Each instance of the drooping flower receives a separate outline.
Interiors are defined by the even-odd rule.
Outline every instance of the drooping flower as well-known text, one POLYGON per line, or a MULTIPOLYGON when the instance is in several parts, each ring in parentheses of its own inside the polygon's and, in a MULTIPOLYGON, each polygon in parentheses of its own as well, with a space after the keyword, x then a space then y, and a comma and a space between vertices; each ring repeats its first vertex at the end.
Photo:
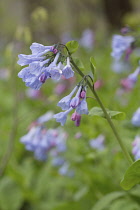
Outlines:
POLYGON ((89 50, 91 50, 93 48, 95 35, 94 36, 94 32, 90 29, 85 29, 82 34, 82 36, 79 42, 80 42, 80 45, 89 50))
POLYGON ((58 107, 59 105, 62 109, 63 110, 68 110, 70 107, 71 98, 76 91, 78 87, 77 85, 68 96, 66 96, 59 101, 57 105, 58 107))
POLYGON ((76 126, 79 126, 81 121, 81 115, 84 114, 88 114, 88 109, 86 99, 86 88, 80 85, 80 88, 79 86, 76 86, 69 95, 63 98, 59 101, 57 105, 61 107, 63 111, 64 110, 68 110, 65 112, 61 112, 55 115, 54 114, 54 118, 56 118, 56 121, 61 123, 61 125, 64 125, 66 121, 67 117, 67 115, 71 110, 76 109, 76 110, 72 115, 71 120, 74 121, 76 126), (74 94, 78 87, 79 87, 79 88, 75 96, 75 97, 72 98, 73 94, 74 94))
POLYGON ((131 44, 135 41, 134 37, 130 36, 114 35, 112 41, 112 50, 113 50, 111 54, 113 58, 114 57, 117 60, 119 60, 123 54, 127 49, 131 47, 131 44))
POLYGON ((132 148, 132 153, 134 156, 135 160, 136 160, 140 159, 140 136, 138 135, 137 135, 132 143, 133 149, 132 148))
POLYGON ((53 62, 48 66, 51 77, 53 80, 59 80, 62 74, 61 66, 61 62, 59 62, 58 66, 57 63, 60 55, 60 54, 61 53, 57 53, 53 62))
POLYGON ((80 101, 80 94, 82 87, 83 86, 80 86, 77 92, 75 97, 73 97, 70 103, 70 106, 74 109, 79 105, 80 101))
POLYGON ((55 118, 57 122, 60 122, 63 127, 65 123, 66 123, 67 117, 67 115, 70 114, 68 113, 72 111, 72 108, 69 108, 67 111, 58 113, 53 116, 53 118, 55 118))
POLYGON ((19 59, 17 63, 22 66, 28 65, 36 61, 40 61, 40 62, 44 60, 45 60, 46 57, 44 56, 42 56, 51 50, 48 49, 43 52, 36 54, 27 55, 23 54, 18 55, 19 59))
POLYGON ((121 80, 121 85, 124 89, 124 90, 128 91, 132 90, 137 81, 138 76, 140 73, 140 68, 139 67, 134 71, 135 72, 131 74, 126 78, 121 80))
POLYGON ((131 123, 136 127, 140 127, 140 109, 139 107, 133 115, 132 120, 131 118, 131 123))
POLYGON ((74 76, 74 72, 71 67, 70 62, 70 60, 68 56, 67 59, 67 65, 63 68, 62 73, 63 76, 67 79, 68 79, 74 76))
POLYGON ((105 148, 104 144, 105 138, 105 136, 101 134, 102 135, 97 136, 95 139, 91 139, 89 143, 92 148, 99 150, 103 150, 105 148))
POLYGON ((32 52, 32 54, 36 54, 41 53, 43 52, 43 54, 45 50, 52 50, 50 49, 54 46, 45 46, 41 44, 35 42, 31 44, 33 45, 30 46, 30 48, 32 52))

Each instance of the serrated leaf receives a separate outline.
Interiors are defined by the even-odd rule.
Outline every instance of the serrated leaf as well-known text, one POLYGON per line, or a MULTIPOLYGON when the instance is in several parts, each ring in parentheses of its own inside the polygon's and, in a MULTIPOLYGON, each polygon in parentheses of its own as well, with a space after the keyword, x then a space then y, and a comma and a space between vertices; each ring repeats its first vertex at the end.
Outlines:
POLYGON ((93 210, 102 210, 107 209, 107 208, 112 202, 113 201, 119 198, 120 197, 121 197, 126 193, 124 192, 114 192, 110 193, 106 195, 103 197, 98 201, 97 202, 92 209, 93 210))
POLYGON ((132 164, 127 170, 124 175, 124 177, 121 182, 120 184, 123 189, 125 190, 129 190, 135 185, 139 183, 140 183, 140 160, 138 160, 132 164))
POLYGON ((94 76, 96 68, 96 64, 95 60, 93 56, 91 56, 90 59, 90 65, 93 76, 94 76))
POLYGON ((79 47, 79 43, 77 41, 73 40, 68 42, 67 41, 66 45, 70 53, 71 54, 77 51, 78 47, 79 47))
POLYGON ((74 57, 74 61, 75 63, 81 71, 84 71, 84 65, 83 64, 79 59, 75 58, 74 57))
MULTIPOLYGON (((107 112, 111 119, 122 120, 126 119, 125 118, 125 113, 123 112, 116 111, 112 111, 108 109, 106 109, 107 112)), ((98 116, 103 118, 107 118, 106 117, 104 113, 100 107, 94 107, 89 111, 89 115, 92 116, 98 116)))

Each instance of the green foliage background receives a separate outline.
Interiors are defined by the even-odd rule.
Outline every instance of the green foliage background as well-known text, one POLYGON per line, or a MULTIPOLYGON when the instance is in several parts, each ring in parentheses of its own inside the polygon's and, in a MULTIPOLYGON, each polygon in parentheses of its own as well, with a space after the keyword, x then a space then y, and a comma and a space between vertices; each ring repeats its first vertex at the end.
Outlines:
MULTIPOLYGON (((27 1, 8 1, 1 0, 0 5, 1 36, 0 38, 1 52, 0 61, 0 69, 5 69, 9 75, 6 80, 0 80, 0 140, 1 145, 0 150, 0 210, 67 210, 71 209, 76 210, 138 210, 140 209, 140 189, 138 185, 128 191, 124 191, 119 184, 128 166, 119 146, 108 125, 106 120, 97 116, 83 116, 81 124, 78 128, 74 126, 69 117, 64 129, 68 133, 67 150, 65 155, 75 173, 73 177, 62 176, 58 174, 57 170, 51 166, 50 160, 43 162, 35 160, 32 153, 25 151, 24 147, 19 141, 20 137, 26 134, 28 126, 38 117, 51 109, 56 113, 61 111, 56 105, 59 100, 71 91, 71 88, 61 96, 54 94, 56 84, 51 81, 49 81, 42 86, 42 97, 38 99, 34 100, 27 97, 26 92, 27 88, 17 76, 21 68, 16 64, 19 53, 30 54, 29 47, 32 42, 37 42, 47 45, 60 41, 61 34, 66 31, 71 32, 73 37, 78 39, 85 28, 90 28, 94 30, 95 34, 95 44, 93 50, 89 51, 80 47, 74 56, 82 61, 85 75, 90 72, 90 57, 93 56, 96 62, 96 78, 103 80, 103 86, 97 91, 106 108, 113 110, 118 110, 126 113, 126 119, 122 121, 114 121, 115 125, 121 136, 127 149, 131 153, 131 144, 136 134, 140 134, 140 130, 132 127, 130 121, 133 113, 139 106, 140 96, 139 92, 140 84, 138 81, 133 91, 120 96, 116 94, 118 88, 120 84, 120 79, 128 75, 128 71, 121 74, 114 73, 111 68, 112 59, 110 55, 111 49, 111 38, 114 31, 110 31, 108 24, 104 17, 104 13, 102 5, 102 1, 82 1, 84 4, 79 1, 61 1, 58 8, 58 1, 44 1, 27 4, 27 1), (105 150, 101 151, 96 151, 89 147, 89 140, 96 137, 101 133, 106 136, 105 150), (82 137, 79 139, 74 138, 77 132, 82 132, 82 137), (88 5, 92 5, 94 10, 89 10, 88 5), (75 12, 76 7, 80 13, 75 12), (83 4, 87 7, 84 9, 83 4)), ((137 26, 137 12, 134 8, 134 14, 129 14, 123 19, 124 23, 130 22, 133 26, 137 26)), ((89 109, 98 106, 97 102, 91 98, 87 98, 89 109)), ((132 65, 131 72, 137 67, 136 57, 132 55, 131 60, 132 65)), ((53 119, 50 126, 55 127, 59 125, 53 119)), ((140 5, 134 0, 133 5, 138 10, 140 5)), ((81 78, 76 74, 76 84, 81 78)), ((90 89, 87 96, 92 96, 90 89)))

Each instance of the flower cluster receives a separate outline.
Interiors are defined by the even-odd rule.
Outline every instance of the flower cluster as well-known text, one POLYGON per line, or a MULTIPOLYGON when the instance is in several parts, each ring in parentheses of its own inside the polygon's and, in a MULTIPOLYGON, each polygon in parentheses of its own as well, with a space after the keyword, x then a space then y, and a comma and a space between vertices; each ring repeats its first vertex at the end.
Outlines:
POLYGON ((18 74, 19 77, 25 82, 26 86, 30 87, 34 89, 39 90, 44 83, 45 83, 47 79, 51 78, 53 80, 58 80, 60 79, 62 75, 67 79, 72 77, 74 76, 74 72, 71 67, 70 62, 70 58, 62 55, 60 50, 59 49, 59 44, 57 47, 56 45, 52 46, 45 46, 41 44, 37 43, 33 43, 30 47, 32 54, 30 55, 21 54, 19 55, 19 59, 17 63, 22 66, 24 66, 28 65, 28 67, 23 68, 18 74), (66 65, 64 67, 63 63, 65 63, 66 61, 66 65))
POLYGON ((112 50, 113 50, 111 54, 113 58, 114 57, 117 60, 119 60, 122 56, 125 51, 125 57, 127 61, 129 57, 129 56, 132 52, 133 48, 133 44, 135 40, 134 37, 130 36, 114 35, 112 41, 112 50))
POLYGON ((22 137, 21 137, 20 141, 25 145, 26 150, 31 151, 34 153, 35 159, 39 160, 40 161, 46 161, 49 157, 51 160, 52 167, 53 166, 58 168, 58 173, 62 175, 71 176, 75 173, 70 169, 70 165, 68 161, 62 156, 62 153, 66 151, 67 147, 66 145, 67 135, 63 130, 59 128, 51 129, 47 129, 43 124, 51 119, 52 119, 53 113, 51 112, 47 112, 47 113, 40 117, 34 122, 31 125, 28 133, 22 137))
POLYGON ((24 144, 26 149, 29 151, 30 151, 34 152, 35 158, 39 160, 46 160, 48 156, 49 152, 53 150, 55 154, 58 154, 66 150, 66 137, 67 137, 66 133, 61 130, 60 128, 52 129, 48 129, 44 126, 44 122, 46 122, 51 119, 52 119, 53 113, 51 112, 49 112, 44 115, 40 117, 32 124, 28 133, 22 137, 21 137, 20 141, 24 144))
POLYGON ((81 117, 82 114, 88 114, 88 109, 86 99, 86 87, 85 87, 82 85, 77 85, 72 91, 71 93, 60 100, 57 105, 63 110, 67 110, 54 115, 54 119, 55 118, 57 122, 60 122, 62 126, 64 125, 67 119, 67 115, 73 110, 75 110, 76 111, 72 114, 71 119, 73 121, 75 121, 75 125, 78 126, 80 125, 81 117), (72 98, 72 97, 76 91, 77 91, 76 95, 72 98))
POLYGON ((138 135, 137 135, 134 140, 132 144, 133 147, 132 152, 133 156, 134 155, 135 160, 136 160, 140 159, 140 136, 138 135))

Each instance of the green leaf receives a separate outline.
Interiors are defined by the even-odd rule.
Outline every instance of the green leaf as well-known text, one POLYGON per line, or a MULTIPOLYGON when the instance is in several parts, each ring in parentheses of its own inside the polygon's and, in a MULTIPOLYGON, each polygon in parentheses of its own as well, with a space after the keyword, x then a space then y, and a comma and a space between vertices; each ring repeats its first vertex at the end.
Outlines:
POLYGON ((68 42, 67 41, 66 45, 70 53, 71 54, 77 51, 78 47, 79 47, 79 43, 76 41, 73 40, 68 42))
POLYGON ((125 192, 113 192, 111 193, 110 193, 106 195, 103 197, 98 201, 97 202, 92 209, 93 210, 102 210, 107 209, 107 208, 112 202, 113 201, 119 198, 120 197, 124 196, 125 192))
POLYGON ((132 164, 127 170, 124 175, 124 177, 121 182, 120 184, 123 189, 125 190, 129 190, 135 185, 139 183, 140 183, 140 160, 138 160, 132 164))
POLYGON ((21 190, 17 184, 9 177, 3 177, 5 178, 1 179, 0 184, 0 209, 5 210, 17 210, 21 208, 23 201, 23 196, 21 190))
POLYGON ((77 58, 73 58, 75 63, 81 71, 84 71, 84 66, 82 62, 78 59, 77 58))
POLYGON ((110 205, 108 210, 120 210, 118 209, 122 210, 120 209, 127 210, 139 210, 139 204, 134 200, 133 200, 129 197, 123 198, 125 197, 121 198, 120 198, 116 200, 110 205))
MULTIPOLYGON (((108 109, 106 109, 107 112, 111 119, 122 120, 126 119, 125 118, 125 113, 123 112, 116 111, 112 111, 108 109)), ((100 107, 94 107, 89 111, 89 115, 92 116, 98 116, 103 118, 107 118, 106 117, 104 113, 100 107)))
POLYGON ((90 59, 90 64, 91 70, 93 74, 93 76, 94 76, 96 68, 96 64, 95 60, 93 56, 91 56, 90 59))

